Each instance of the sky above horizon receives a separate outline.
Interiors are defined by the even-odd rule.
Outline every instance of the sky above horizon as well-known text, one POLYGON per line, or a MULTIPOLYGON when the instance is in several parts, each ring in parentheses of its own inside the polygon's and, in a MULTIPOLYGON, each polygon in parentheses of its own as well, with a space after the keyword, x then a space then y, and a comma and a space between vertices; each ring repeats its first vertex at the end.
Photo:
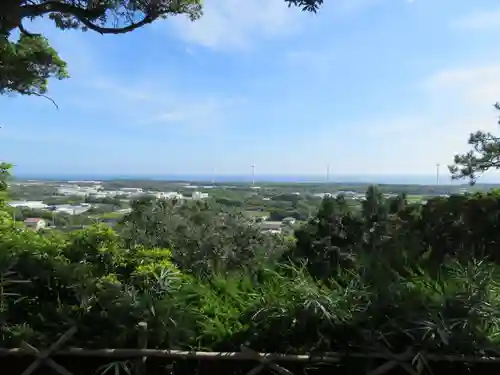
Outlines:
POLYGON ((497 116, 492 104, 500 100, 500 51, 497 37, 500 32, 500 3, 492 0, 327 0, 318 14, 303 13, 297 8, 288 8, 283 0, 206 0, 204 17, 193 23, 181 16, 162 21, 125 35, 103 36, 90 32, 58 31, 47 21, 38 21, 29 27, 32 32, 42 31, 67 62, 71 80, 49 82, 49 96, 59 104, 59 110, 43 98, 0 97, 2 159, 15 164, 15 172, 25 174, 148 175, 171 174, 245 174, 254 163, 257 174, 320 175, 330 165, 330 175, 433 174, 438 162, 444 167, 452 162, 454 153, 466 151, 468 134, 477 130, 497 131, 497 116))

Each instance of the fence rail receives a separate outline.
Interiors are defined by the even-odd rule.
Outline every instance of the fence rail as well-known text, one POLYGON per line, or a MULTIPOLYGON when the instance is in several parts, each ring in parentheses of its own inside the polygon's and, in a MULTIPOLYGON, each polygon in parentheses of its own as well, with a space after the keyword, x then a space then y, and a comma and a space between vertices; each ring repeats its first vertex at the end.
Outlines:
MULTIPOLYGON (((413 375, 420 375, 424 373, 432 373, 428 364, 432 362, 441 362, 473 364, 500 364, 500 357, 471 356, 461 355, 440 355, 416 352, 410 348, 402 353, 392 353, 388 351, 381 353, 329 352, 318 354, 298 354, 260 353, 246 347, 242 346, 240 352, 211 352, 172 350, 148 349, 145 335, 139 335, 139 345, 143 348, 127 349, 106 349, 62 348, 76 333, 77 329, 72 327, 47 349, 41 350, 34 347, 28 343, 23 342, 20 348, 0 348, 0 357, 24 357, 31 356, 36 359, 20 375, 31 375, 42 365, 48 366, 61 375, 74 375, 69 370, 56 362, 52 357, 83 357, 116 359, 121 358, 133 359, 138 370, 136 374, 141 374, 147 359, 152 358, 186 359, 204 361, 258 361, 257 365, 250 370, 246 375, 256 375, 265 369, 270 369, 280 375, 295 375, 286 368, 286 363, 320 363, 334 365, 348 359, 370 359, 382 361, 373 369, 367 371, 365 375, 383 375, 398 367, 408 374, 413 375)), ((145 332, 148 327, 141 325, 145 332)))

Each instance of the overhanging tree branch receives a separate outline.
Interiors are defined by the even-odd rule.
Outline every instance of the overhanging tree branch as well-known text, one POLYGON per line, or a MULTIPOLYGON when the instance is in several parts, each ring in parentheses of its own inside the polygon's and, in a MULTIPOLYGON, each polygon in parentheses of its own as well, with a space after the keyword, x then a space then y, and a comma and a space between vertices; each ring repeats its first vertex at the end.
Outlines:
POLYGON ((40 34, 34 34, 26 30, 23 24, 22 23, 22 19, 18 27, 21 33, 22 33, 27 36, 33 37, 38 36, 40 36, 40 34))
POLYGON ((137 23, 133 23, 125 27, 118 28, 102 27, 96 25, 84 18, 80 18, 76 17, 83 25, 89 29, 97 32, 101 34, 121 34, 130 32, 145 25, 153 22, 156 18, 147 16, 137 23))
MULTIPOLYGON (((471 133, 468 142, 472 149, 467 153, 455 155, 453 165, 449 166, 449 170, 454 180, 467 179, 472 186, 482 174, 491 169, 500 169, 500 138, 489 132, 478 131, 474 133, 471 133)), ((493 106, 500 111, 500 104, 497 103, 493 106)))
POLYGON ((158 18, 159 14, 155 13, 149 14, 145 14, 144 18, 140 21, 123 27, 106 27, 97 25, 89 20, 99 18, 105 14, 106 8, 98 7, 99 8, 86 9, 64 3, 53 1, 49 1, 35 6, 31 5, 24 6, 22 13, 23 17, 37 17, 49 13, 61 13, 61 14, 73 16, 87 28, 102 34, 121 34, 129 32, 141 27, 152 22, 158 18))
POLYGON ((57 110, 59 109, 58 104, 51 98, 50 97, 43 94, 38 93, 34 92, 36 93, 31 93, 27 95, 32 95, 40 97, 42 97, 48 100, 54 105, 57 110))
MULTIPOLYGON (((48 1, 37 5, 27 5, 22 7, 22 18, 31 18, 41 16, 48 13, 58 13, 74 17, 78 21, 86 28, 101 34, 120 34, 127 33, 153 22, 162 16, 167 11, 162 12, 155 6, 150 5, 150 9, 143 11, 144 15, 140 21, 132 23, 123 27, 110 27, 100 26, 91 21, 104 16, 107 9, 103 7, 88 8, 86 9, 69 4, 55 1, 48 1)), ((173 11, 172 13, 178 13, 179 9, 177 12, 173 11)))

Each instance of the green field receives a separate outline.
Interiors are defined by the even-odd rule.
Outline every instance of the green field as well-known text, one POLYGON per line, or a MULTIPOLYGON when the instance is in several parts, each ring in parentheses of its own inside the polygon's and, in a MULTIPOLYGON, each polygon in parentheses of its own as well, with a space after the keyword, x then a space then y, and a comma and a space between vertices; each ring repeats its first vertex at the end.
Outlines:
POLYGON ((248 211, 244 211, 244 215, 245 215, 251 218, 256 218, 269 217, 270 215, 270 213, 266 211, 262 211, 246 210, 248 211))
POLYGON ((425 196, 421 195, 412 195, 414 194, 406 196, 409 203, 418 203, 424 200, 425 200, 425 196))
POLYGON ((98 218, 103 219, 118 219, 123 217, 124 215, 124 213, 118 212, 109 212, 105 213, 98 215, 98 218))

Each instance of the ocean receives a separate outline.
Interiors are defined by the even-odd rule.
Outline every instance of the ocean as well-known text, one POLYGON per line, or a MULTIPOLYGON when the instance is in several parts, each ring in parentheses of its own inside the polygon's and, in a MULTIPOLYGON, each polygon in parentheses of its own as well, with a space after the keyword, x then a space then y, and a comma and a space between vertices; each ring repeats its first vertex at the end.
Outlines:
MULTIPOLYGON (((323 182, 338 183, 351 183, 400 184, 431 185, 436 184, 436 175, 330 175, 328 182, 324 175, 255 175, 255 182, 268 183, 319 183, 323 182)), ((198 174, 176 174, 154 175, 127 175, 73 174, 16 174, 14 177, 18 179, 49 180, 69 181, 70 180, 114 180, 118 179, 135 180, 189 181, 204 182, 244 183, 252 181, 252 176, 248 175, 220 175, 198 174)), ((439 183, 445 185, 455 185, 466 184, 468 181, 452 181, 450 177, 441 175, 439 183)), ((499 183, 499 181, 479 181, 482 183, 499 183)))

